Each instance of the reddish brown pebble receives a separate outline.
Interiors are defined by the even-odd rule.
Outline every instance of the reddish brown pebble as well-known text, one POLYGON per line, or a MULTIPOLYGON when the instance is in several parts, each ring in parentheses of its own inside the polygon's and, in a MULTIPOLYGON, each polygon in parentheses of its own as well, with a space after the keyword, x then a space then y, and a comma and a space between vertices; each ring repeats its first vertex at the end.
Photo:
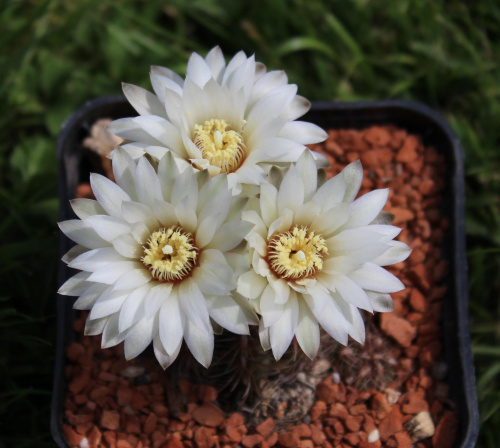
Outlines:
POLYGON ((432 438, 432 442, 434 447, 445 448, 451 448, 454 446, 458 424, 458 420, 457 416, 453 413, 448 411, 442 417, 438 423, 433 437, 432 438))
POLYGON ((345 420, 349 414, 345 406, 341 403, 335 403, 330 406, 329 414, 330 416, 340 418, 341 420, 345 420))
POLYGON ((313 424, 311 426, 310 424, 312 442, 313 441, 316 445, 321 445, 325 440, 326 442, 326 437, 323 431, 317 426, 313 424))
POLYGON ((417 138, 412 135, 408 135, 405 140, 403 144, 396 157, 396 161, 405 163, 409 163, 413 162, 418 158, 417 149, 419 143, 417 138))
MULTIPOLYGON (((411 438, 407 432, 399 432, 394 435, 394 436, 397 442, 397 447, 400 448, 408 448, 412 447, 412 443, 411 438)), ((440 446, 436 446, 438 447, 440 448, 440 446)))
POLYGON ((207 428, 202 426, 196 430, 194 435, 194 439, 198 447, 199 448, 210 448, 215 445, 215 441, 212 436, 214 432, 212 428, 207 428))
POLYGON ((103 410, 101 417, 101 421, 100 423, 102 427, 111 430, 115 430, 119 429, 120 425, 120 416, 118 412, 113 410, 114 411, 108 410, 103 410))
POLYGON ((263 440, 263 439, 262 435, 258 434, 253 434, 251 435, 246 435, 242 438, 241 443, 241 444, 247 448, 252 448, 255 446, 259 445, 263 440))
POLYGON ((277 432, 273 432, 266 440, 266 442, 268 445, 270 447, 275 446, 278 441, 279 437, 277 432))
POLYGON ((101 445, 102 434, 100 430, 95 426, 94 426, 91 431, 88 435, 87 437, 89 445, 89 448, 99 448, 101 445))
POLYGON ((101 371, 98 376, 98 379, 108 382, 114 382, 117 380, 117 376, 104 371, 101 371))
POLYGON ((83 345, 77 342, 73 342, 68 346, 67 351, 67 356, 69 360, 74 361, 72 362, 77 361, 78 358, 85 353, 85 349, 83 345))
POLYGON ((147 406, 148 402, 148 401, 144 395, 145 394, 143 394, 139 392, 134 392, 131 399, 131 404, 132 408, 136 410, 140 410, 146 406, 147 406))
POLYGON ((426 411, 430 408, 422 393, 414 392, 408 394, 405 399, 404 403, 401 408, 403 413, 408 414, 416 414, 423 411, 426 411))
POLYGON ((83 389, 88 383, 90 379, 90 375, 88 371, 83 371, 82 373, 77 376, 69 383, 68 388, 71 393, 76 394, 77 394, 83 390, 83 389))
POLYGON ((310 415, 312 420, 314 421, 319 419, 323 416, 327 409, 327 405, 324 401, 318 400, 313 406, 310 411, 310 415))
POLYGON ((117 401, 120 406, 123 406, 129 404, 132 398, 133 393, 131 389, 124 385, 121 385, 117 390, 117 401))
POLYGON ((409 221, 413 220, 415 217, 414 213, 407 209, 401 208, 390 208, 388 211, 396 216, 392 224, 397 226, 400 225, 407 223, 409 221))
POLYGON ((213 387, 212 386, 202 385, 203 386, 199 386, 198 392, 198 396, 199 400, 203 403, 207 403, 212 402, 217 400, 217 396, 218 394, 217 390, 213 387))
POLYGON ((379 429, 380 439, 385 442, 389 439, 389 437, 397 432, 403 431, 403 417, 401 413, 398 405, 394 405, 391 411, 380 423, 378 429, 379 429))
POLYGON ((302 448, 314 448, 314 445, 312 441, 308 439, 304 439, 306 440, 300 440, 299 443, 299 447, 302 448))
POLYGON ((278 440, 279 444, 287 448, 299 448, 299 440, 298 438, 293 436, 291 432, 286 432, 278 435, 278 440))
POLYGON ((417 288, 413 288, 411 293, 410 296, 410 303, 411 305, 414 310, 419 312, 424 313, 427 311, 428 307, 428 303, 424 296, 417 288))
POLYGON ((151 434, 156 428, 158 420, 158 418, 154 413, 150 413, 143 425, 143 431, 147 434, 151 434))
POLYGON ((93 196, 92 190, 90 184, 86 183, 78 185, 77 190, 77 198, 82 198, 95 199, 94 194, 93 196))
POLYGON ((393 313, 382 313, 380 319, 380 327, 386 334, 396 340, 402 347, 409 347, 417 332, 417 329, 406 320, 397 316, 393 313))
POLYGON ((265 439, 270 436, 273 431, 274 424, 274 420, 271 418, 269 418, 257 426, 255 428, 258 433, 265 439))
POLYGON ((184 448, 184 444, 179 439, 175 438, 170 438, 163 446, 166 448, 184 448))
POLYGON ((361 427, 361 423, 358 417, 354 417, 349 415, 345 420, 345 425, 348 430, 354 432, 358 431, 361 427))
POLYGON ((349 410, 349 413, 354 416, 364 415, 366 413, 367 409, 366 410, 366 405, 362 404, 358 404, 360 405, 351 406, 349 410))
POLYGON ((77 433, 71 426, 65 425, 63 423, 63 431, 65 439, 67 442, 71 447, 78 446, 80 442, 83 438, 84 436, 82 435, 77 433))
POLYGON ((192 416, 194 420, 200 424, 212 427, 216 427, 224 422, 224 416, 221 410, 215 406, 211 404, 206 404, 199 407, 193 411, 192 416))
POLYGON ((231 414, 227 420, 227 424, 236 427, 243 425, 245 423, 245 419, 243 415, 239 413, 235 412, 236 413, 231 414))
POLYGON ((106 431, 103 433, 103 437, 109 448, 116 448, 116 433, 113 431, 106 431))
POLYGON ((232 426, 226 426, 225 430, 225 434, 226 434, 230 441, 238 443, 241 441, 242 437, 241 433, 234 427, 232 426))
POLYGON ((121 439, 117 441, 116 446, 118 448, 134 448, 127 439, 121 439))

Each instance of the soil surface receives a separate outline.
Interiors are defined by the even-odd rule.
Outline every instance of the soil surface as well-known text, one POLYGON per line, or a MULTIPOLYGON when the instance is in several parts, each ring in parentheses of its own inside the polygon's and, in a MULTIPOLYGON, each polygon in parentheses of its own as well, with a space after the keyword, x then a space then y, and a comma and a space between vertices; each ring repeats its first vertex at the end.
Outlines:
MULTIPOLYGON (((334 349, 321 352, 317 359, 293 377, 293 381, 261 384, 261 398, 251 411, 228 412, 219 389, 209 385, 182 380, 172 383, 153 357, 145 355, 128 362, 124 360, 122 345, 109 349, 100 349, 100 337, 83 337, 84 312, 74 324, 79 339, 67 348, 67 387, 63 432, 70 447, 143 448, 181 448, 284 447, 288 448, 377 447, 453 448, 459 423, 454 404, 448 399, 447 366, 442 360, 441 321, 443 299, 447 293, 448 264, 441 250, 450 222, 441 213, 442 194, 447 184, 444 157, 431 147, 424 147, 419 137, 390 125, 357 130, 330 130, 327 141, 311 148, 326 153, 333 167, 327 171, 330 176, 337 174, 348 163, 361 159, 365 172, 361 195, 375 188, 391 188, 386 210, 394 215, 394 225, 404 228, 398 239, 410 245, 413 251, 409 259, 389 268, 408 288, 393 295, 395 312, 366 317, 367 337, 364 347, 353 341, 345 348, 334 345, 334 349)), ((90 196, 89 188, 83 183, 79 188, 79 196, 90 196)))

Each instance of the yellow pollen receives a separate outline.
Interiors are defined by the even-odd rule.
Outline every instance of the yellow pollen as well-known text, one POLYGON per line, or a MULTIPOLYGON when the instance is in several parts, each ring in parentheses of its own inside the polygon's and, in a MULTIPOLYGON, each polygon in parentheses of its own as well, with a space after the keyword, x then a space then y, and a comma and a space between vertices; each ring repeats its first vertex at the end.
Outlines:
POLYGON ((153 277, 158 280, 166 282, 172 282, 181 280, 189 274, 195 265, 200 250, 195 246, 193 236, 179 227, 174 226, 168 229, 161 229, 151 234, 147 243, 144 247, 144 254, 141 260, 150 271, 153 277))
POLYGON ((308 231, 307 227, 300 227, 296 226, 288 231, 274 236, 268 243, 268 260, 271 268, 277 276, 281 277, 287 280, 295 280, 313 277, 315 273, 322 270, 323 266, 323 256, 328 253, 325 240, 322 236, 308 231))
POLYGON ((194 128, 194 134, 193 141, 198 148, 202 152, 203 158, 209 161, 210 165, 216 166, 220 168, 222 173, 231 173, 237 170, 244 160, 246 153, 246 147, 243 141, 241 134, 232 129, 230 124, 221 119, 211 119, 202 125, 196 124, 194 128))

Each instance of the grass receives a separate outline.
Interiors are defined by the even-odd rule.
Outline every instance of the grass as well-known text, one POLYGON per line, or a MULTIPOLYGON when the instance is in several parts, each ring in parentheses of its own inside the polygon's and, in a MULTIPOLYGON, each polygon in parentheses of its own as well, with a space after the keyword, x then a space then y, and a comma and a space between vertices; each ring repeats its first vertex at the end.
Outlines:
POLYGON ((153 64, 167 66, 183 74, 190 51, 203 53, 218 43, 228 55, 242 49, 273 68, 285 68, 291 81, 297 83, 301 94, 313 100, 345 100, 397 98, 414 99, 428 104, 445 115, 463 142, 466 151, 467 225, 471 321, 481 418, 480 447, 496 447, 500 436, 500 313, 498 297, 500 290, 500 207, 500 152, 497 147, 500 141, 500 7, 495 0, 479 0, 475 2, 403 0, 396 2, 353 0, 344 3, 315 0, 234 1, 226 0, 172 0, 161 2, 70 0, 3 1, 0 16, 0 64, 1 82, 0 145, 0 338, 3 347, 0 356, 0 446, 11 447, 52 446, 48 417, 55 334, 55 302, 57 255, 57 210, 55 140, 64 118, 90 98, 119 92, 121 80, 149 88, 148 67, 153 64))

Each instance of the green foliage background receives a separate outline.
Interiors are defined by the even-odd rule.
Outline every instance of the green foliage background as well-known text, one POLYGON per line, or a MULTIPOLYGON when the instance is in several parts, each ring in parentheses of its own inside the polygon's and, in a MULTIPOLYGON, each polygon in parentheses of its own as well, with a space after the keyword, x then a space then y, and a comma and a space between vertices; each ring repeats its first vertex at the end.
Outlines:
POLYGON ((496 447, 500 436, 500 317, 499 302, 500 214, 499 210, 500 174, 500 59, 500 4, 494 0, 458 1, 400 0, 396 2, 360 0, 337 1, 319 0, 184 0, 144 1, 52 0, 0 1, 0 281, 0 447, 54 446, 49 429, 49 413, 55 333, 55 302, 57 255, 57 210, 55 141, 63 120, 86 101, 98 96, 119 93, 121 80, 149 88, 148 73, 149 65, 165 65, 183 74, 190 52, 204 53, 218 43, 228 56, 242 49, 273 68, 284 68, 302 95, 314 100, 344 100, 402 98, 419 100, 440 111, 450 122, 466 148, 467 218, 471 324, 476 362, 481 419, 480 447, 496 447))

